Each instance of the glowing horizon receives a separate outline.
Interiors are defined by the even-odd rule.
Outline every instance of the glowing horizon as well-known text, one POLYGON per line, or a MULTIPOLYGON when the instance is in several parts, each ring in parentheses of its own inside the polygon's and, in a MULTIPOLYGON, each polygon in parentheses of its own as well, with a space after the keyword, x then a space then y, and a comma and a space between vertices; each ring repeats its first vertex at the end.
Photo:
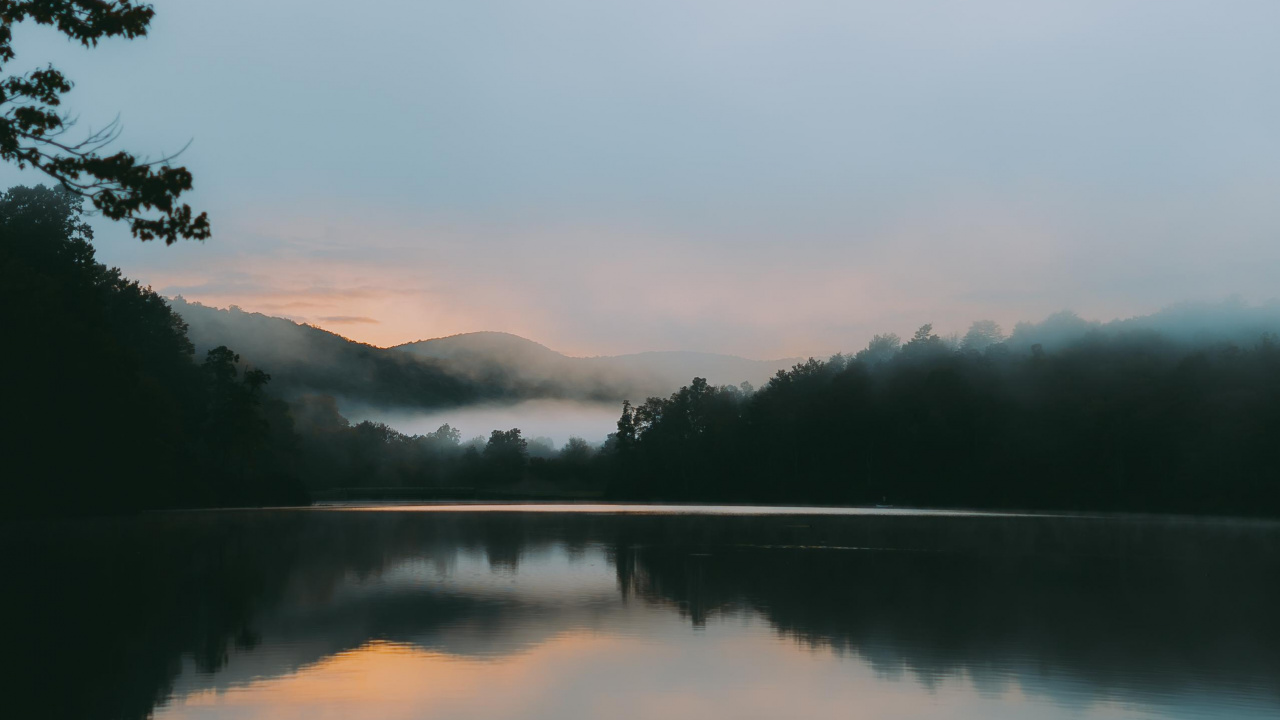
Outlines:
MULTIPOLYGON (((21 62, 54 62, 78 82, 66 109, 94 127, 122 113, 122 147, 155 155, 195 140, 181 159, 197 178, 191 202, 212 215, 214 238, 169 248, 138 243, 118 224, 96 222, 99 257, 164 294, 296 319, 378 346, 482 330, 511 332, 572 355, 612 355, 649 350, 697 350, 764 359, 853 351, 876 332, 907 333, 929 321, 942 332, 962 331, 972 320, 1033 321, 1065 308, 1099 321, 1144 314, 1180 301, 1271 301, 1279 263, 1280 96, 1273 92, 1280 5, 1252 0, 1212 9, 1190 1, 983 2, 915 4, 659 0, 639 12, 627 4, 558 0, 533 6, 508 0, 450 3, 377 0, 355 14, 334 3, 160 0, 150 37, 82 50, 25 23, 14 37, 21 62)), ((5 167, 0 185, 45 180, 5 167)))

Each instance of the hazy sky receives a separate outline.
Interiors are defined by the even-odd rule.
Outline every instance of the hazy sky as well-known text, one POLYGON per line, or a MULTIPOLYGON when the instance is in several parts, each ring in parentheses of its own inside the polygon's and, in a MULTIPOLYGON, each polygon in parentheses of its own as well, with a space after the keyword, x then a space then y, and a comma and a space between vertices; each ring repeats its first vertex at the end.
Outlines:
MULTIPOLYGON (((80 50, 45 31, 20 27, 13 71, 56 61, 78 84, 69 105, 87 128, 122 115, 124 148, 161 154, 195 140, 181 160, 197 175, 192 201, 213 216, 214 238, 171 248, 131 240, 124 227, 99 223, 99 257, 169 295, 292 317, 379 345, 481 329, 510 331, 578 355, 686 348, 767 357, 857 349, 875 331, 909 332, 925 321, 951 332, 985 316, 1007 325, 1067 307, 1099 320, 1148 312, 1175 301, 1237 295, 1256 302, 1280 296, 1280 2, 1065 1, 648 0, 451 0, 159 0, 151 37, 80 50)), ((0 185, 39 180, 4 168, 0 185)))

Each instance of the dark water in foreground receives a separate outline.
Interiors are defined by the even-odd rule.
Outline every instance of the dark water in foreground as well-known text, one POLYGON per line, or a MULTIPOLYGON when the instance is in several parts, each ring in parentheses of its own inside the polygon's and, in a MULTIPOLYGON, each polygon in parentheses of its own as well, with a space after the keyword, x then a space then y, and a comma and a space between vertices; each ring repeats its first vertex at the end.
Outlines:
POLYGON ((404 509, 213 512, 0 527, 5 549, 6 694, 10 717, 161 718, 611 718, 1280 718, 1280 524, 1265 522, 902 514, 669 514, 454 510, 446 512, 404 509))

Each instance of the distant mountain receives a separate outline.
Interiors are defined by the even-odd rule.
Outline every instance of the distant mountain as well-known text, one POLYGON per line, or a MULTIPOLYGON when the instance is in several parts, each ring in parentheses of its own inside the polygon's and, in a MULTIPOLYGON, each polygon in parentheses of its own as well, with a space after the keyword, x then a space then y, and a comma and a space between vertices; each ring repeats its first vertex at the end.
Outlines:
POLYGON ((796 358, 762 361, 721 354, 678 351, 641 353, 615 356, 571 357, 516 335, 494 332, 475 332, 405 344, 392 348, 417 357, 439 361, 456 372, 475 378, 507 377, 519 386, 572 389, 593 397, 641 399, 653 395, 666 395, 698 376, 716 385, 748 383, 762 385, 779 370, 789 368, 801 360, 796 358))
POLYGON ((733 356, 690 352, 652 352, 612 357, 579 358, 567 356, 530 340, 509 333, 479 332, 421 341, 390 348, 367 345, 315 327, 236 308, 218 309, 176 298, 171 304, 190 326, 188 334, 200 353, 223 344, 240 354, 243 360, 271 373, 273 390, 288 396, 310 393, 323 393, 377 406, 435 407, 548 398, 619 402, 624 399, 640 402, 650 395, 668 395, 698 375, 715 384, 764 383, 778 370, 792 366, 798 360, 755 361, 733 356))
POLYGON ((496 332, 474 332, 408 343, 391 348, 417 357, 438 360, 474 373, 482 368, 503 369, 513 373, 539 377, 560 366, 568 357, 541 344, 510 333, 496 332), (519 364, 518 370, 510 366, 519 364))
POLYGON ((180 297, 169 302, 188 324, 188 335, 200 356, 210 348, 225 345, 239 354, 242 360, 270 373, 272 390, 289 397, 307 393, 323 393, 380 406, 408 406, 431 407, 459 405, 508 398, 511 389, 482 383, 444 367, 441 363, 361 343, 309 325, 300 325, 286 319, 246 312, 234 307, 224 310, 189 302, 180 297))
MULTIPOLYGON (((322 329, 235 308, 221 310, 176 298, 170 302, 190 325, 189 336, 200 352, 222 344, 234 349, 246 361, 272 374, 272 389, 287 396, 318 392, 380 407, 439 407, 530 399, 572 399, 612 402, 667 395, 699 376, 717 385, 748 383, 760 387, 779 370, 793 366, 800 358, 759 361, 734 356, 693 352, 648 352, 618 356, 570 357, 528 339, 502 332, 474 332, 381 348, 356 342, 322 329)), ((1250 347, 1264 333, 1280 334, 1280 303, 1249 306, 1235 300, 1218 303, 1191 303, 1172 306, 1156 313, 1104 323, 1084 320, 1070 312, 1059 312, 1038 323, 1018 323, 1005 343, 1013 351, 1027 351, 1036 343, 1051 351, 1092 334, 1156 334, 1172 344, 1233 343, 1250 347)))

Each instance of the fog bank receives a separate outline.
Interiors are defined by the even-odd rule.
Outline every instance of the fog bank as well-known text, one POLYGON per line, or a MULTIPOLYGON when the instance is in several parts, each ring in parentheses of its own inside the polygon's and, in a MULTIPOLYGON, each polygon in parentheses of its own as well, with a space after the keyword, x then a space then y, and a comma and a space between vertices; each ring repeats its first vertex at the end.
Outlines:
POLYGON ((554 447, 560 447, 571 437, 580 437, 595 445, 602 444, 608 434, 615 431, 620 408, 617 404, 582 402, 567 400, 544 399, 508 404, 486 404, 435 410, 417 410, 405 408, 380 408, 359 403, 338 401, 342 415, 355 424, 366 420, 386 424, 405 434, 426 435, 447 423, 461 432, 464 441, 481 436, 487 438, 492 430, 520 428, 526 438, 550 437, 554 447))

